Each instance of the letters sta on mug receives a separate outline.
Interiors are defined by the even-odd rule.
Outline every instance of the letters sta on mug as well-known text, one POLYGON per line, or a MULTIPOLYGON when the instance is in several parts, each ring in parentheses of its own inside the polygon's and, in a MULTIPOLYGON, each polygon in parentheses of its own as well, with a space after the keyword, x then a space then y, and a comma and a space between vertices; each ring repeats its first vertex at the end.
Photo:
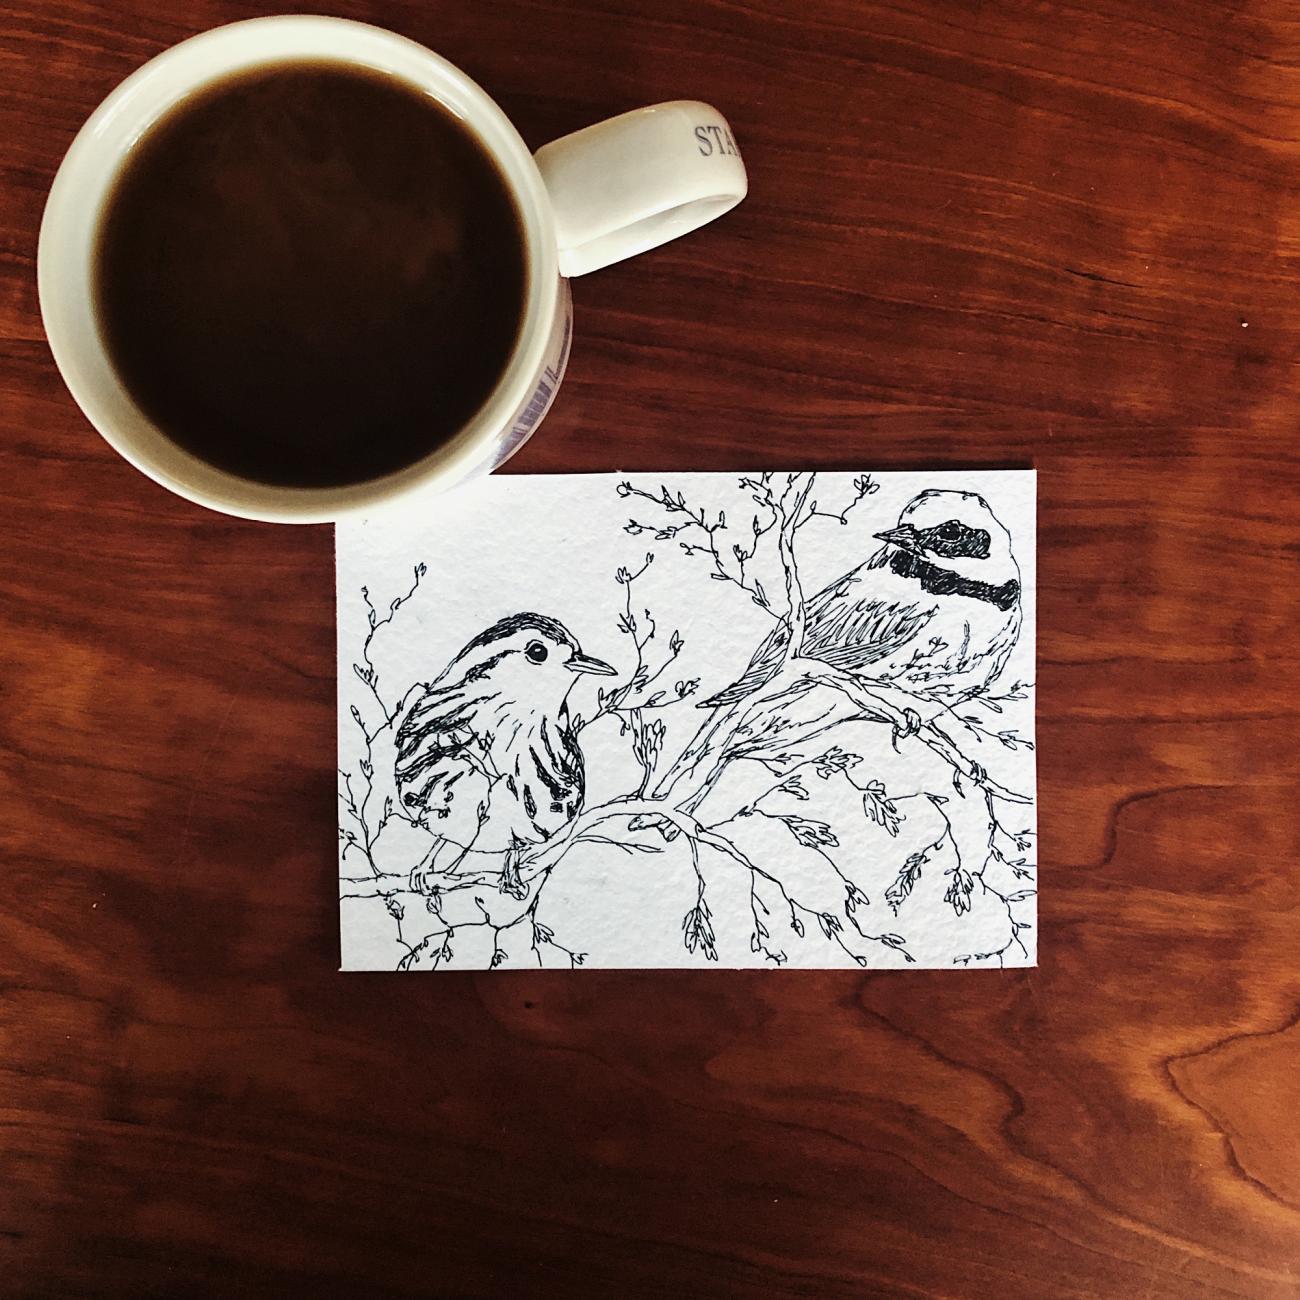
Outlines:
POLYGON ((716 124, 706 125, 701 124, 694 127, 694 133, 698 143, 698 151, 703 156, 711 156, 717 154, 739 157, 739 151, 729 129, 725 126, 716 124))

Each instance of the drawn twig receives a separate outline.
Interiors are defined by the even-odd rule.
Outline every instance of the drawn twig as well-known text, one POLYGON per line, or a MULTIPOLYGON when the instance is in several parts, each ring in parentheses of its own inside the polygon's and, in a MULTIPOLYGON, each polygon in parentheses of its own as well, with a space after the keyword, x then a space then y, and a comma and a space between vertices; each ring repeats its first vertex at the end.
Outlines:
POLYGON ((493 949, 489 968, 494 969, 508 961, 510 956, 508 948, 502 947, 502 936, 517 930, 526 935, 531 954, 539 967, 545 966, 542 950, 547 947, 563 954, 572 969, 584 965, 586 954, 570 948, 556 940, 553 930, 536 919, 541 896, 540 880, 530 904, 520 916, 504 925, 495 925, 480 900, 475 900, 484 919, 482 923, 492 930, 493 949))
MULTIPOLYGON (((1020 935, 1033 927, 1030 923, 1018 920, 1013 910, 1014 906, 1035 896, 1036 890, 1030 885, 1023 885, 1004 893, 986 879, 987 865, 985 869, 978 877, 983 892, 996 898, 1005 910, 1009 927, 1009 938, 999 949, 967 954, 954 958, 954 964, 964 965, 996 959, 1000 967, 1005 965, 1005 955, 1013 946, 1018 948, 1027 961, 1029 952, 1020 935)), ((1031 838, 1027 831, 1012 835, 1002 828, 996 814, 992 796, 986 795, 986 807, 988 822, 987 860, 1008 867, 1016 881, 1032 881, 1035 875, 1023 856, 1023 850, 1029 849, 1031 838), (1022 857, 1010 858, 999 843, 1004 840, 1022 852, 1022 857)))
MULTIPOLYGON (((953 958, 953 965, 967 966, 972 963, 997 959, 999 967, 1005 967, 1005 955, 1014 946, 1019 948, 1023 957, 1028 960, 1029 955, 1028 950, 1020 935, 1034 927, 1028 922, 1018 922, 1013 917, 1010 921, 1010 936, 1004 945, 996 949, 959 955, 953 958)), ((986 891, 996 893, 989 888, 981 879, 981 884, 986 891)))
POLYGON ((353 673, 369 690, 379 707, 385 721, 390 720, 390 713, 379 692, 377 671, 370 657, 372 643, 377 631, 391 623, 398 610, 414 596, 427 572, 427 566, 421 561, 414 566, 412 584, 408 591, 392 600, 385 616, 381 619, 371 599, 368 587, 362 586, 361 593, 367 612, 368 630, 360 651, 360 663, 353 663, 353 673))
POLYGON ((697 510, 690 506, 681 491, 675 494, 664 484, 656 494, 625 481, 616 488, 619 496, 641 498, 661 508, 671 516, 685 516, 680 520, 656 526, 630 519, 623 530, 634 535, 649 533, 657 540, 674 540, 686 555, 706 555, 712 562, 711 578, 717 581, 731 583, 747 593, 754 604, 776 616, 761 582, 748 580, 745 565, 754 558, 759 540, 774 524, 776 513, 770 486, 771 474, 763 474, 758 480, 740 479, 741 486, 752 490, 753 497, 761 512, 772 515, 772 519, 762 523, 756 516, 753 523, 751 548, 733 545, 732 555, 738 567, 735 574, 728 569, 718 548, 718 536, 728 528, 725 510, 719 512, 715 521, 711 521, 703 506, 697 510), (678 536, 683 533, 702 533, 705 540, 701 543, 682 541, 678 536))
MULTIPOLYGON (((986 740, 997 743, 1010 750, 1022 748, 1032 751, 1035 747, 1034 742, 1023 736, 1015 729, 1006 728, 996 731, 984 725, 980 716, 973 713, 957 714, 954 708, 953 715, 958 718, 974 733, 986 740)), ((983 700, 984 706, 989 707, 989 701, 983 700)))
POLYGON ((393 812, 391 799, 385 799, 380 819, 373 831, 369 827, 364 809, 369 795, 369 774, 364 770, 369 764, 363 759, 363 774, 367 781, 367 793, 359 802, 353 790, 351 774, 338 770, 344 786, 342 797, 345 809, 354 822, 360 834, 345 828, 340 828, 340 836, 344 845, 341 855, 344 859, 351 849, 360 849, 374 877, 380 874, 374 860, 373 853, 374 845, 393 812))
POLYGON ((634 708, 638 710, 663 708, 691 696, 698 687, 698 680, 678 681, 672 691, 664 690, 647 695, 648 688, 659 680, 681 653, 685 644, 679 632, 674 630, 669 639, 667 653, 653 672, 646 664, 645 655, 657 632, 657 626, 649 608, 644 608, 639 618, 634 609, 633 596, 636 582, 646 573, 654 559, 653 553, 647 553, 643 565, 633 572, 622 566, 616 571, 615 580, 624 590, 623 609, 617 621, 618 630, 633 641, 635 659, 625 683, 607 690, 599 689, 597 711, 589 718, 575 721, 575 729, 580 730, 607 715, 623 713, 634 708), (640 692, 641 698, 633 703, 630 696, 640 692))
POLYGON ((879 490, 879 486, 870 475, 860 475, 854 482, 855 495, 845 508, 838 513, 820 510, 816 499, 810 503, 804 522, 808 522, 813 518, 822 518, 834 521, 843 526, 847 525, 849 515, 855 507, 879 490))
POLYGON ((1023 701, 1028 698, 1027 693, 1034 683, 1027 681, 1016 681, 1011 684, 1005 692, 994 694, 989 687, 971 692, 965 697, 970 703, 977 704, 996 714, 1001 714, 1004 710, 1004 706, 1010 703, 1023 701))

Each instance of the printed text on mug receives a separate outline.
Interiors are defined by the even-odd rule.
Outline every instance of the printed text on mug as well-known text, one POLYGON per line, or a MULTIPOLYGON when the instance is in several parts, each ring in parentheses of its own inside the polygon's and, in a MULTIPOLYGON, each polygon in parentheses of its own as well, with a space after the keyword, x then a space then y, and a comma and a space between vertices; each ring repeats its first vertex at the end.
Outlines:
POLYGON ((698 143, 698 151, 703 156, 711 156, 717 154, 739 156, 739 151, 729 130, 725 125, 705 125, 701 124, 694 127, 694 133, 698 143))

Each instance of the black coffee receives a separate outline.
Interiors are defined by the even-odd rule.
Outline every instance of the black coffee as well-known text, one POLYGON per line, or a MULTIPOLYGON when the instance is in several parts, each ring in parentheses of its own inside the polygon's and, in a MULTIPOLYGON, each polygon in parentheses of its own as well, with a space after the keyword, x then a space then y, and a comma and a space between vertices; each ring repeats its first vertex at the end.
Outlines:
POLYGON ((217 467, 273 485, 326 486, 362 482, 411 464, 453 436, 483 403, 502 375, 519 333, 527 286, 521 220, 503 178, 480 142, 440 104, 397 80, 339 63, 285 64, 233 77, 190 99, 155 126, 134 149, 105 207, 98 248, 96 306, 108 352, 125 386, 146 414, 178 444, 217 467))

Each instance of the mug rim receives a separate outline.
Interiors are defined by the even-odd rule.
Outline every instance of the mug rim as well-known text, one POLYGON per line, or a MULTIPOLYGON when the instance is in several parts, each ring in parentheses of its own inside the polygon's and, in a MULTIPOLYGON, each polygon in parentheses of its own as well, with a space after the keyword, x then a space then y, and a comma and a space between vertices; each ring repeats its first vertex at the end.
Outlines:
POLYGON ((129 463, 169 490, 193 502, 238 517, 275 522, 327 522, 365 512, 435 484, 445 490, 490 462, 517 412, 528 401, 541 371, 558 299, 558 255, 552 215, 541 176, 527 146, 497 103, 459 68, 422 45, 382 28, 347 19, 309 15, 279 15, 239 21, 206 31, 166 49, 117 84, 83 124, 59 166, 46 201, 37 249, 38 298, 47 339, 65 384, 90 423, 129 463), (463 121, 503 174, 521 220, 527 270, 525 304, 515 345, 491 394, 455 436, 411 465, 375 479, 325 488, 273 486, 223 471, 180 447, 140 410, 112 366, 94 316, 93 257, 105 201, 135 145, 161 117, 214 82, 242 70, 303 59, 317 59, 378 69, 430 94, 463 121))

